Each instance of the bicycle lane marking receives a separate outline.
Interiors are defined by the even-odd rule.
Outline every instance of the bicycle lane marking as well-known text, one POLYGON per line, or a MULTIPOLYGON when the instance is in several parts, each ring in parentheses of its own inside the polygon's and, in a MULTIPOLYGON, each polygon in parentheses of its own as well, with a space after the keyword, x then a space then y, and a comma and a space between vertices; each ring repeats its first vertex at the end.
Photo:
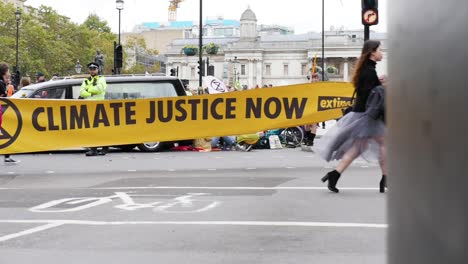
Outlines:
MULTIPOLYGON (((83 197, 65 198, 51 201, 37 205, 28 210, 35 213, 64 213, 81 211, 94 207, 114 202, 121 202, 117 205, 113 205, 114 208, 127 211, 133 211, 148 208, 152 208, 154 212, 175 213, 201 213, 218 207, 221 203, 221 201, 201 199, 199 197, 211 194, 207 193, 188 193, 184 195, 175 197, 171 199, 162 201, 159 199, 154 202, 146 203, 137 202, 133 199, 143 196, 144 197, 153 197, 148 195, 140 195, 132 193, 122 192, 114 192, 114 195, 97 197, 83 197)), ((153 196, 160 198, 161 194, 153 196)))
MULTIPOLYGON (((47 224, 43 225, 29 229, 7 235, 0 237, 0 242, 2 242, 16 238, 47 230, 53 228, 61 226, 65 224, 65 223, 58 221, 53 221, 41 222, 43 221, 35 222, 33 221, 29 223, 45 223, 47 224)), ((9 222, 4 222, 0 219, 0 223, 7 223, 9 222)), ((17 223, 21 223, 23 222, 19 222, 17 223)), ((13 223, 15 222, 10 222, 13 223)))

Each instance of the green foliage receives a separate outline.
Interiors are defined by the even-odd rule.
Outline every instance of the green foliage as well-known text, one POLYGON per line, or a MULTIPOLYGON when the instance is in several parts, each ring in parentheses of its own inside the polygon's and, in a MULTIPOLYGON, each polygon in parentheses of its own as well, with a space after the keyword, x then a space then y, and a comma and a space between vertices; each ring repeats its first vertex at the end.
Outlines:
MULTIPOLYGON (((153 57, 159 54, 158 50, 154 49, 148 49, 144 38, 134 35, 128 35, 125 42, 125 46, 124 57, 128 59, 131 55, 136 61, 138 58, 137 54, 149 57, 153 57)), ((124 69, 122 73, 131 74, 143 74, 147 72, 150 73, 155 73, 160 71, 160 64, 156 61, 154 65, 150 66, 146 66, 142 64, 135 62, 134 65, 129 68, 124 69)))
MULTIPOLYGON (((22 10, 21 19, 19 25, 19 68, 23 76, 27 75, 34 76, 37 71, 43 72, 48 79, 57 72, 62 77, 75 73, 74 68, 76 60, 80 60, 81 64, 85 65, 93 60, 98 48, 105 57, 105 73, 110 74, 113 67, 113 42, 117 40, 117 36, 111 32, 110 27, 95 14, 91 14, 83 24, 79 25, 70 21, 67 17, 62 16, 50 7, 41 6, 36 9, 30 9, 29 14, 22 10)), ((16 30, 15 9, 13 5, 0 1, 0 43, 2 43, 2 56, 1 60, 14 66, 16 54, 16 30)))
POLYGON ((334 66, 328 66, 326 69, 327 73, 333 74, 337 74, 338 73, 338 69, 334 66))
POLYGON ((219 47, 217 44, 214 43, 210 43, 204 46, 203 47, 204 50, 209 54, 217 54, 219 47))
POLYGON ((87 28, 92 31, 96 31, 100 33, 111 33, 111 29, 107 24, 107 22, 103 21, 95 14, 90 14, 86 20, 84 21, 83 25, 87 28))

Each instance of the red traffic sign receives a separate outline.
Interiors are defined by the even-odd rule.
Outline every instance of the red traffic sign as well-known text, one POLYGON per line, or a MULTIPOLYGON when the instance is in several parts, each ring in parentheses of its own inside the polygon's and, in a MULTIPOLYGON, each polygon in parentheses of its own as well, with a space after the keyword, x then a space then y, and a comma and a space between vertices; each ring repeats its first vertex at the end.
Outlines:
POLYGON ((378 24, 378 10, 376 9, 365 9, 367 10, 362 10, 362 24, 367 26, 376 25, 378 24))

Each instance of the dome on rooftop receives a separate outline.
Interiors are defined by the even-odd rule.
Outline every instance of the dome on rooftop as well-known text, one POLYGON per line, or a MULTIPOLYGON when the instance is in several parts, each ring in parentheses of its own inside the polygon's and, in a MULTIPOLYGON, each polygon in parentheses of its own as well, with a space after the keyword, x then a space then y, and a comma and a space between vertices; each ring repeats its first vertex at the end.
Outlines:
POLYGON ((255 13, 250 9, 250 7, 246 9, 241 16, 241 17, 240 21, 247 20, 253 21, 257 21, 255 13))

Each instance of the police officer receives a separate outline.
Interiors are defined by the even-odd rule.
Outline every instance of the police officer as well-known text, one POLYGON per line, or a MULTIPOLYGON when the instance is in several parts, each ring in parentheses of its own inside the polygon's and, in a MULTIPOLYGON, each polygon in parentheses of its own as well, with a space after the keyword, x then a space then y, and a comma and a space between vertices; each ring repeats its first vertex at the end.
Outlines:
MULTIPOLYGON (((80 97, 86 100, 104 100, 107 84, 104 77, 98 75, 99 64, 92 62, 87 65, 88 71, 90 76, 84 80, 81 86, 80 93, 80 97)), ((92 147, 86 152, 86 156, 104 155, 108 152, 108 147, 103 147, 98 153, 97 147, 92 147)))

